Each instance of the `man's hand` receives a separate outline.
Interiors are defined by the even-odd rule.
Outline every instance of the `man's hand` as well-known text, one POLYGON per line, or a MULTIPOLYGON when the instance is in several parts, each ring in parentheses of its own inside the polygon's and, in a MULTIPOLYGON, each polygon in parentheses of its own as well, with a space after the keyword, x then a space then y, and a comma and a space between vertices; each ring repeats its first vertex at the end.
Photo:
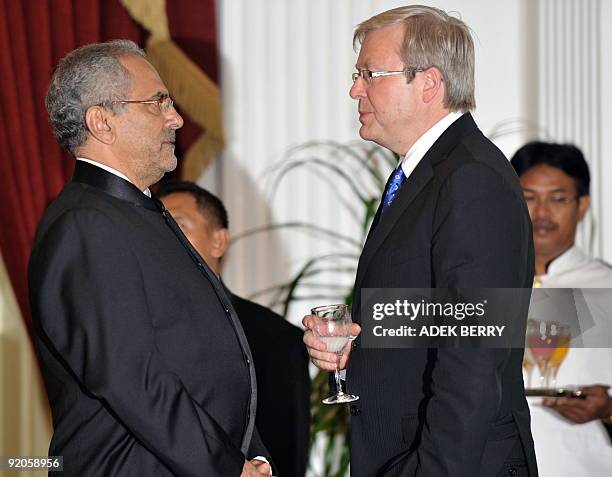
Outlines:
POLYGON ((595 385, 581 388, 586 395, 586 399, 568 398, 545 398, 542 404, 555 410, 565 418, 575 423, 582 424, 593 420, 609 418, 612 413, 612 399, 609 395, 606 387, 599 385, 595 385))
MULTIPOLYGON (((313 315, 304 316, 302 323, 306 328, 303 339, 312 362, 316 366, 320 369, 326 371, 334 371, 338 362, 338 354, 326 351, 327 347, 325 343, 315 336, 313 330, 317 324, 317 317, 313 315)), ((352 341, 349 341, 344 349, 339 362, 339 370, 346 368, 351 350, 352 341)), ((352 337, 357 337, 360 333, 361 329, 358 324, 352 323, 350 326, 350 333, 352 337)))
POLYGON ((271 474, 271 468, 269 464, 260 460, 254 459, 250 461, 245 461, 242 472, 240 477, 263 477, 261 476, 269 477, 271 474))

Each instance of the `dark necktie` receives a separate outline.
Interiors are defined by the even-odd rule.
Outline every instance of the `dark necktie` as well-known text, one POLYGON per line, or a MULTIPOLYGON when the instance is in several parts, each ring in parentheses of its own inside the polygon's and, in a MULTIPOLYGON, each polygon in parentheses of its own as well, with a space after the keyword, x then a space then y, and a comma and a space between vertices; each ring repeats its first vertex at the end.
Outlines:
POLYGON ((405 181, 406 177, 401 166, 399 166, 393 173, 392 177, 385 191, 383 199, 383 207, 381 213, 381 215, 385 213, 392 203, 398 194, 401 187, 405 181))

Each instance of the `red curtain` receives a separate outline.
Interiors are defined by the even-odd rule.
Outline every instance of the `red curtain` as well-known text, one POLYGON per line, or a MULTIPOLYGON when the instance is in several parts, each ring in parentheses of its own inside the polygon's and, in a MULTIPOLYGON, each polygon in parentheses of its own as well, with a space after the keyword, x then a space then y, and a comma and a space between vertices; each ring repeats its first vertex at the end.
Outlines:
MULTIPOLYGON (((147 34, 131 17, 118 0, 0 0, 0 147, 0 202, 2 206, 0 217, 0 248, 20 306, 29 328, 31 329, 27 289, 27 262, 37 223, 48 204, 56 197, 73 172, 74 160, 56 144, 48 122, 44 102, 44 97, 53 68, 64 55, 81 45, 118 38, 131 39, 144 47, 147 34)), ((167 7, 171 33, 175 41, 215 80, 217 71, 215 15, 214 0, 172 0, 167 7)), ((185 135, 179 139, 177 153, 184 151, 199 133, 197 126, 186 118, 185 135)))

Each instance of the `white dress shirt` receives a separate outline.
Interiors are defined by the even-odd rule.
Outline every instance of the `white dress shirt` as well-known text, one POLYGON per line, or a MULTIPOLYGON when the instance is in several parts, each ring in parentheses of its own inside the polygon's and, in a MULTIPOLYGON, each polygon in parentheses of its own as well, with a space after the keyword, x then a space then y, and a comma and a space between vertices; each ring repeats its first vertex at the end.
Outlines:
MULTIPOLYGON (((601 476, 612 475, 612 446, 601 422, 595 421, 584 424, 575 424, 565 419, 556 412, 541 405, 542 398, 533 398, 528 398, 532 419, 532 429, 540 477, 579 476, 601 476)), ((546 274, 539 277, 543 288, 581 288, 585 300, 597 326, 583 335, 586 342, 598 337, 589 334, 605 334, 612 333, 612 310, 609 305, 611 290, 603 290, 612 288, 612 268, 603 262, 589 257, 577 247, 573 246, 550 263, 546 274)), ((558 385, 573 385, 612 384, 612 348, 571 348, 559 371, 557 378, 558 385)), ((609 343, 609 334, 606 338, 609 343)))
POLYGON ((413 145, 408 151, 405 156, 400 160, 400 165, 407 179, 425 155, 437 140, 448 128, 453 123, 465 113, 459 112, 451 112, 439 121, 422 135, 413 145))
POLYGON ((543 287, 552 288, 612 288, 612 267, 600 260, 589 257, 580 249, 574 245, 550 263, 546 274, 537 277, 540 281, 543 287))

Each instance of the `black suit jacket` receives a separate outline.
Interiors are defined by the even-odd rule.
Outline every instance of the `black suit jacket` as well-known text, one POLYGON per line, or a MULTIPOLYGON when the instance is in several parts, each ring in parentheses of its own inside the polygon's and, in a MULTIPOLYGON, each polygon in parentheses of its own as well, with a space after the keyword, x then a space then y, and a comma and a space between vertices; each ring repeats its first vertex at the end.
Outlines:
POLYGON ((172 220, 162 215, 162 203, 147 197, 132 184, 93 165, 78 161, 73 179, 46 212, 39 225, 29 264, 30 297, 37 336, 38 355, 52 410, 54 429, 49 454, 64 456, 64 475, 147 476, 173 475, 190 476, 239 476, 246 456, 267 455, 255 432, 256 384, 251 352, 233 307, 216 277, 193 251, 172 220))
POLYGON ((270 453, 279 476, 284 477, 303 477, 306 471, 309 441, 310 413, 310 382, 308 370, 308 355, 302 341, 303 331, 269 309, 232 294, 232 301, 241 323, 250 346, 254 358, 258 389, 258 399, 256 425, 265 446, 270 453))
MULTIPOLYGON (((393 475, 427 477, 492 477, 506 473, 505 466, 515 466, 518 475, 537 475, 528 407, 525 399, 521 368, 523 349, 365 349, 358 344, 352 353, 347 376, 348 390, 362 398, 351 407, 351 471, 353 476, 393 475)), ((440 288, 451 287, 510 288, 531 287, 534 269, 531 223, 515 173, 502 153, 479 131, 470 114, 465 114, 450 126, 430 149, 404 184, 394 202, 381 218, 379 209, 360 259, 356 278, 353 313, 356 321, 360 321, 360 293, 362 288, 440 288)), ((524 333, 529 295, 519 306, 519 333, 524 333)))

